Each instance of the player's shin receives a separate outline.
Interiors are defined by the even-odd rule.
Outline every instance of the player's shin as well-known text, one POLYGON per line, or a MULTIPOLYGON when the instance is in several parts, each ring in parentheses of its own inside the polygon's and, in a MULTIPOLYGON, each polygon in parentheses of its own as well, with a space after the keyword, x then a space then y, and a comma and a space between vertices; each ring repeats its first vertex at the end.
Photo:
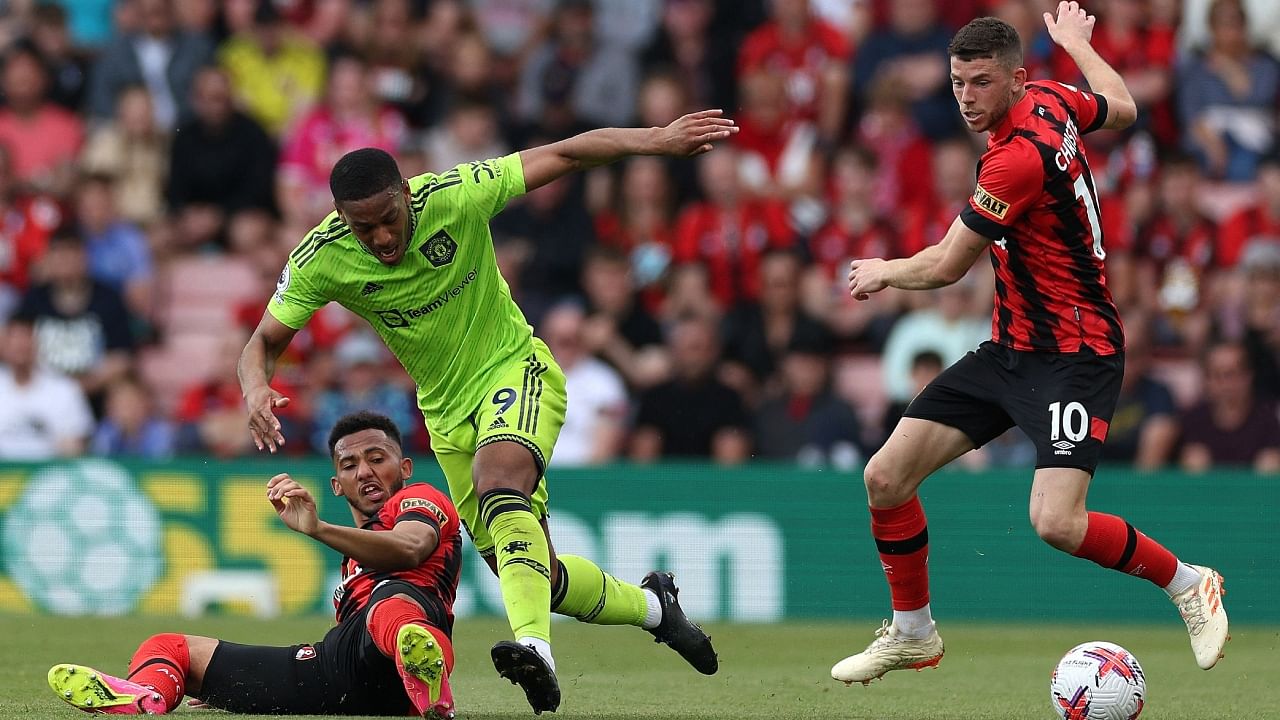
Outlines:
POLYGON ((875 540, 884 572, 890 588, 896 630, 908 637, 924 636, 933 630, 929 609, 928 548, 927 520, 917 495, 904 503, 890 508, 870 508, 872 533, 875 540))
POLYGON ((398 597, 390 597, 376 603, 369 611, 368 630, 375 645, 384 656, 394 658, 398 652, 397 644, 398 634, 401 628, 409 623, 421 626, 439 642, 444 654, 446 671, 451 672, 454 663, 452 645, 444 631, 431 625, 424 612, 417 603, 398 597))
POLYGON ((154 690, 161 695, 168 713, 179 705, 186 691, 186 678, 190 668, 190 654, 186 638, 183 634, 167 633, 152 636, 141 644, 131 659, 127 679, 132 682, 154 690))
POLYGON ((550 642, 550 621, 551 591, 549 561, 550 550, 544 531, 531 509, 529 498, 516 489, 499 488, 485 493, 479 499, 480 513, 494 543, 498 576, 508 619, 516 640, 533 639, 546 643, 550 642))
MULTIPOLYGON (((1096 512, 1089 512, 1087 529, 1082 544, 1073 552, 1074 556, 1090 560, 1102 566, 1145 579, 1163 588, 1171 583, 1178 571, 1180 563, 1171 552, 1117 516, 1096 512)), ((1195 583, 1194 579, 1187 585, 1195 583)))
POLYGON ((586 558, 570 555, 559 555, 558 581, 553 592, 551 609, 556 613, 573 617, 581 622, 602 625, 623 625, 644 626, 649 604, 644 590, 638 586, 616 579, 586 558))

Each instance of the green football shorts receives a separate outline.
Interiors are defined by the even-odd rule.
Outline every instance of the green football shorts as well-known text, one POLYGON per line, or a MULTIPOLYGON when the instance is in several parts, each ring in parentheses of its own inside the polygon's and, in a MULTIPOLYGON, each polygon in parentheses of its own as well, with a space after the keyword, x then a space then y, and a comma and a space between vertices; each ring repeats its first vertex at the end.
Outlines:
POLYGON ((502 371, 497 382, 485 394, 486 401, 467 420, 446 434, 432 436, 432 447, 446 480, 461 521, 482 556, 493 554, 494 542, 479 515, 479 503, 475 491, 472 473, 474 455, 478 449, 493 442, 508 441, 517 443, 528 449, 535 460, 540 478, 531 498, 532 511, 539 520, 545 518, 548 499, 545 471, 564 421, 567 402, 564 374, 543 342, 535 337, 533 341, 534 351, 531 356, 512 363, 502 371))

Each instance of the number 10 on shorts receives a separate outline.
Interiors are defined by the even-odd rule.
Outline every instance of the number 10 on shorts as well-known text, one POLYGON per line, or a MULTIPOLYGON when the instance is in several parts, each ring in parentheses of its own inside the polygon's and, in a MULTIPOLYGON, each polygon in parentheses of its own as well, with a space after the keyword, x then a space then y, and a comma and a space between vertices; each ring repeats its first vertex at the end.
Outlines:
POLYGON ((1074 442, 1080 442, 1086 437, 1090 428, 1090 423, 1087 411, 1081 403, 1073 401, 1068 403, 1064 406, 1060 401, 1049 404, 1051 441, 1058 441, 1063 435, 1068 440, 1074 442))

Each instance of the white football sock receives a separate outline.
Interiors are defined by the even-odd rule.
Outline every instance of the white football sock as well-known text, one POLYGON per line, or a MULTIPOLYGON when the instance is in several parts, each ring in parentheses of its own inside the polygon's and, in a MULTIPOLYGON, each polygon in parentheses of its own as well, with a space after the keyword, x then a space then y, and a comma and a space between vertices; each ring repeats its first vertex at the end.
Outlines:
POLYGON ((553 659, 549 642, 538 638, 529 637, 525 637, 517 640, 519 644, 533 648, 544 660, 553 672, 555 671, 555 663, 553 659))
POLYGON ((930 605, 927 604, 918 609, 906 611, 894 610, 892 623, 898 634, 904 637, 914 639, 923 639, 928 637, 933 628, 933 621, 931 615, 930 605))
POLYGON ((644 593, 647 605, 646 615, 642 623, 642 628, 648 630, 655 628, 661 623, 663 615, 661 604, 657 594, 645 588, 644 593))
POLYGON ((1169 584, 1163 589, 1171 598, 1184 591, 1196 585, 1200 579, 1200 575, 1196 570, 1185 563, 1179 562, 1178 568, 1173 578, 1169 584))

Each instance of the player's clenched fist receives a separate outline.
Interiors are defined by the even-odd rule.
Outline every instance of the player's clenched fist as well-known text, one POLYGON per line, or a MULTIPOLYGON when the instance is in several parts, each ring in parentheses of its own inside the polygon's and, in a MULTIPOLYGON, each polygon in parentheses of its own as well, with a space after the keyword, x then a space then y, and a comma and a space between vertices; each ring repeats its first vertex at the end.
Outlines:
POLYGON ((851 296, 858 300, 867 300, 871 294, 884 289, 887 285, 884 273, 886 261, 876 258, 853 260, 850 265, 850 271, 848 275, 849 287, 851 296))
POLYGON ((315 533, 319 524, 317 506, 310 492, 285 472, 274 476, 267 482, 267 496, 281 519, 290 529, 309 536, 315 533))
POLYGON ((728 138, 740 130, 733 120, 723 117, 723 111, 719 109, 711 109, 684 115, 659 131, 658 144, 660 154, 675 156, 692 156, 711 151, 714 143, 728 138))
POLYGON ((249 428, 254 442, 258 450, 269 449, 273 454, 285 443, 280 424, 274 413, 274 409, 287 407, 290 401, 287 397, 269 387, 262 387, 248 393, 245 398, 249 417, 249 428))

